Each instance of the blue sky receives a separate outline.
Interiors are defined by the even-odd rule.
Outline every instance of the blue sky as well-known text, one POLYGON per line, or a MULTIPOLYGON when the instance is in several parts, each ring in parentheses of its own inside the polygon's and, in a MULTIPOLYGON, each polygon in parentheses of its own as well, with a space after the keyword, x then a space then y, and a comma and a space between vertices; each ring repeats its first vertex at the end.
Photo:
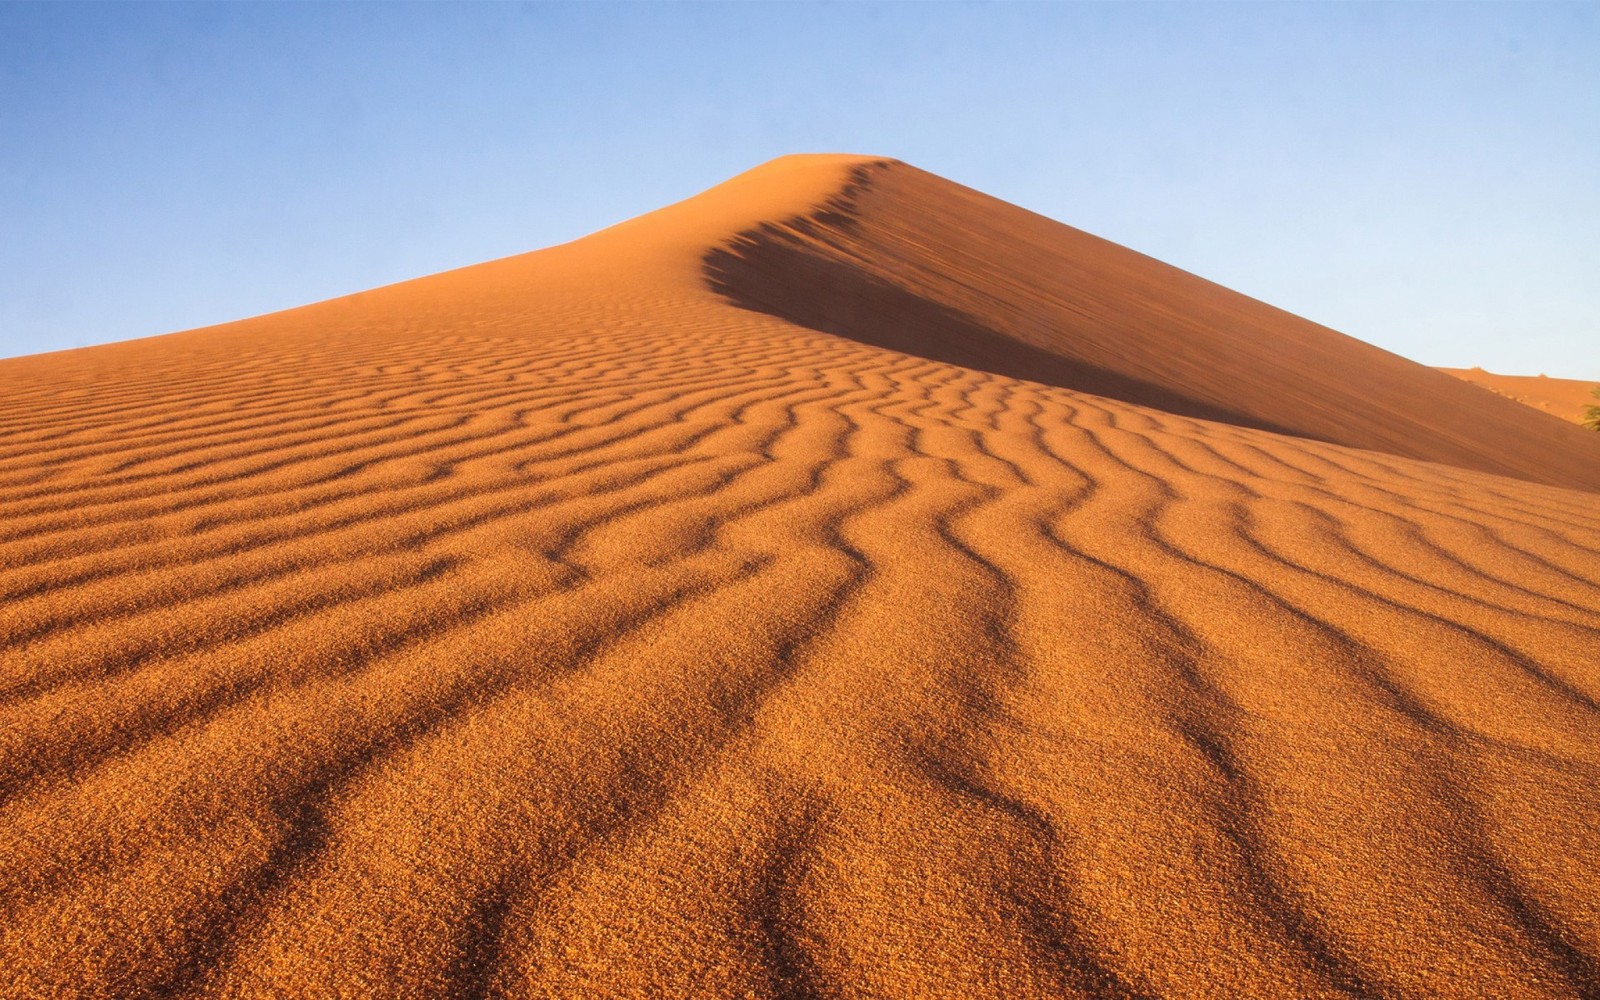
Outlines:
POLYGON ((1093 232, 1422 362, 1600 379, 1600 4, 769 4, 105 5, 0 3, 0 357, 66 348, 221 322, 568 240, 667 203, 784 152, 841 151, 891 155, 1093 232))

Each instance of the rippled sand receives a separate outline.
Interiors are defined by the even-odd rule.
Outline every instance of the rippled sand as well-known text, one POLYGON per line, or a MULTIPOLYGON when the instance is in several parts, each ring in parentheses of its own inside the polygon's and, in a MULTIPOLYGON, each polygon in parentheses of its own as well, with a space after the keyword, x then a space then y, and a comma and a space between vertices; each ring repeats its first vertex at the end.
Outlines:
POLYGON ((1600 991, 1600 437, 893 161, 809 156, 779 160, 701 196, 573 244, 222 327, 0 364, 0 996, 31 997, 753 996, 762 997, 1379 996, 1576 997, 1600 991))

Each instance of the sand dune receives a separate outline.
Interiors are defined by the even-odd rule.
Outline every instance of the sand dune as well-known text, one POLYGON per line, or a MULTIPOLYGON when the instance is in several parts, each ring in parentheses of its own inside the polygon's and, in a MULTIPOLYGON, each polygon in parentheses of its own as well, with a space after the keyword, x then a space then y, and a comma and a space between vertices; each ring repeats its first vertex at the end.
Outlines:
POLYGON ((1496 374, 1480 368, 1461 369, 1441 368, 1440 371, 1570 422, 1583 424, 1588 407, 1600 405, 1600 400, 1594 395, 1600 384, 1576 379, 1552 378, 1545 376, 1517 376, 1496 374))
POLYGON ((0 993, 7 997, 655 996, 874 997, 1597 996, 1600 986, 1600 441, 1556 420, 901 164, 847 157, 795 157, 577 243, 221 327, 0 364, 0 993))

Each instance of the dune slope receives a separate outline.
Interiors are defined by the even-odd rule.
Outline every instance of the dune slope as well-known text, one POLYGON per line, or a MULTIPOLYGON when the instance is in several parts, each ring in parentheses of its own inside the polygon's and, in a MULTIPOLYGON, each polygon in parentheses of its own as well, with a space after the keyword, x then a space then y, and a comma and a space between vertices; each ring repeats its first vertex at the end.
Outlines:
POLYGON ((1544 376, 1517 376, 1496 374, 1480 368, 1461 369, 1439 368, 1442 372, 1528 406, 1548 413, 1569 422, 1581 424, 1585 421, 1588 408, 1600 404, 1595 394, 1600 388, 1600 383, 1544 376))
POLYGON ((886 160, 802 156, 776 161, 700 196, 569 245, 208 330, 0 363, 0 996, 12 997, 655 996, 858 997, 1595 996, 1600 982, 1600 511, 1585 466, 1537 413, 1504 417, 1478 397, 1470 420, 1432 413, 1457 383, 1069 231, 886 160))
POLYGON ((1169 412, 1214 419, 1564 486, 1600 491, 1600 440, 1464 387, 1459 381, 1121 247, 895 161, 858 165, 851 185, 820 209, 803 217, 764 222, 708 256, 710 280, 741 304, 848 337, 963 365, 1158 407, 1169 412))

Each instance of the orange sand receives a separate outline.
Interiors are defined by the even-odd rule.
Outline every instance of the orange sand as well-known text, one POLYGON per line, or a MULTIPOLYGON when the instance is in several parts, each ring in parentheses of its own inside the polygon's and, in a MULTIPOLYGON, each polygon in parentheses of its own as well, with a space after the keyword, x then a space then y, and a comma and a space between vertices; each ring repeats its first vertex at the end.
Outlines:
POLYGON ((0 996, 554 997, 1595 996, 1600 989, 1600 481, 1600 437, 905 165, 841 156, 780 159, 696 198, 572 244, 204 331, 0 363, 0 996))
POLYGON ((1486 388, 1498 394, 1580 425, 1586 418, 1586 409, 1591 406, 1600 406, 1600 401, 1594 394, 1600 387, 1600 383, 1572 379, 1552 378, 1544 375, 1534 376, 1516 376, 1495 374, 1480 368, 1461 369, 1441 368, 1439 370, 1460 379, 1486 388))

